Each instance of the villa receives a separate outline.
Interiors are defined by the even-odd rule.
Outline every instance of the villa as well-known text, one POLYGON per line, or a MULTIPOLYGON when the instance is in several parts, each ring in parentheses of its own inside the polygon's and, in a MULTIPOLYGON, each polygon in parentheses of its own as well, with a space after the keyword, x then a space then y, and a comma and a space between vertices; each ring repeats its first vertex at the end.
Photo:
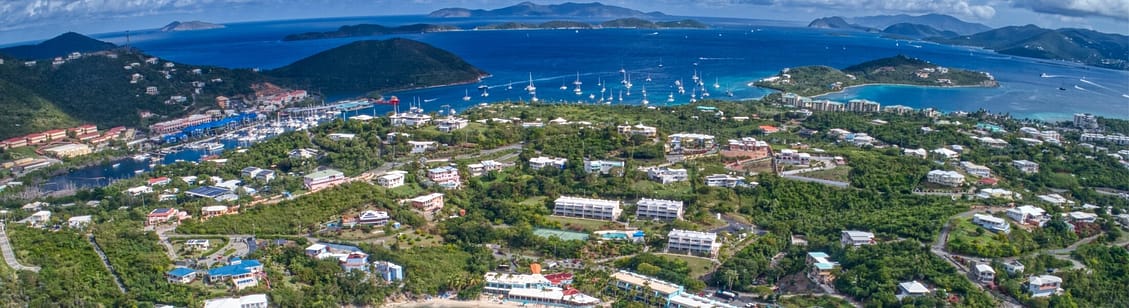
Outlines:
POLYGON ((989 215, 979 214, 974 214, 973 217, 972 222, 980 226, 993 232, 1004 233, 1010 233, 1010 224, 1006 221, 1004 219, 989 215))
POLYGON ((845 230, 841 232, 841 244, 845 246, 854 246, 856 247, 866 245, 872 245, 876 243, 874 234, 869 232, 850 230, 845 230))
POLYGON ((1061 285, 1063 281, 1060 277, 1049 275, 1031 275, 1028 280, 1028 290, 1032 297, 1043 297, 1060 294, 1063 292, 1061 285))

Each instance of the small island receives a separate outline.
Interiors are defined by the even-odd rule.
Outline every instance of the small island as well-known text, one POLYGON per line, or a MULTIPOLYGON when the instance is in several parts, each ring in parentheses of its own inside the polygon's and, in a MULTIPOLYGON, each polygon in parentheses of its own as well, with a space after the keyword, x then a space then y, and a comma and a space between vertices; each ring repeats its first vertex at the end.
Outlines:
POLYGON ((674 28, 697 29, 704 29, 709 27, 707 25, 699 21, 690 19, 675 21, 664 21, 654 22, 638 18, 623 18, 600 23, 603 28, 626 28, 649 29, 665 29, 674 28))
POLYGON ((399 34, 453 31, 461 30, 458 27, 449 25, 423 24, 415 24, 391 27, 375 24, 342 25, 337 31, 321 32, 310 32, 288 35, 282 39, 286 41, 311 40, 321 39, 340 38, 399 34))
POLYGON ((175 21, 159 29, 164 32, 191 31, 201 30, 218 29, 225 28, 225 25, 211 23, 200 21, 189 21, 183 22, 179 21, 175 21))
POLYGON ((542 29, 591 29, 595 27, 594 25, 582 22, 570 21, 550 21, 545 23, 536 24, 513 22, 485 25, 476 27, 475 30, 519 30, 542 29))
POLYGON ((777 75, 754 82, 754 86, 788 92, 806 96, 817 96, 843 90, 849 87, 879 84, 887 84, 941 87, 997 87, 998 83, 990 73, 943 67, 924 60, 899 55, 894 57, 879 59, 851 66, 841 70, 826 66, 807 66, 784 69, 777 75))

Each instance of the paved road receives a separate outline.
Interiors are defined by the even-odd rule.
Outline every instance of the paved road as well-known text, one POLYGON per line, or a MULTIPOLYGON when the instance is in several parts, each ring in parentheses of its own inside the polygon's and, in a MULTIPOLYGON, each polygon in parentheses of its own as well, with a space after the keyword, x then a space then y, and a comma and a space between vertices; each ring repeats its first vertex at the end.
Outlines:
MULTIPOLYGON (((951 232, 953 219, 970 217, 974 214, 986 212, 990 210, 988 207, 975 207, 967 211, 963 212, 953 216, 946 223, 935 241, 930 247, 930 251, 956 268, 965 278, 969 277, 969 268, 954 259, 954 255, 966 259, 981 259, 977 257, 962 256, 951 253, 945 250, 945 244, 948 240, 949 233, 951 232)), ((1001 304, 1005 307, 1022 307, 1022 304, 1017 300, 1007 295, 1000 293, 995 290, 988 289, 979 283, 972 281, 973 285, 982 290, 987 292, 1003 302, 1001 304)))
POLYGON ((127 291, 119 275, 114 268, 109 262, 108 258, 104 252, 101 248, 97 243, 93 234, 88 235, 88 240, 91 244, 96 253, 98 254, 104 266, 110 272, 117 287, 121 293, 125 294, 127 291))
POLYGON ((26 270, 34 272, 38 272, 42 269, 37 266, 27 266, 20 264, 14 253, 5 230, 6 226, 0 221, 0 251, 2 251, 3 257, 7 265, 14 270, 26 270))

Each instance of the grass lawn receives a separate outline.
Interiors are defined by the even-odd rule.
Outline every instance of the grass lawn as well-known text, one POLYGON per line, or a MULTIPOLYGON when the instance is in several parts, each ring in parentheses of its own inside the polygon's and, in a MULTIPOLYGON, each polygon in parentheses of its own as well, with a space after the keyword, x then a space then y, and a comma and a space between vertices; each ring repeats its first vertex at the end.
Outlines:
POLYGON ((690 276, 696 279, 705 275, 713 271, 714 267, 714 263, 708 259, 698 257, 682 256, 667 254, 658 254, 664 258, 681 260, 686 261, 691 271, 690 276))
POLYGON ((958 253, 984 257, 1001 257, 1014 256, 1022 253, 1022 247, 1018 244, 1023 242, 1015 242, 1020 238, 1029 237, 1022 228, 1013 227, 1010 234, 1004 235, 991 232, 972 223, 971 218, 961 218, 954 221, 953 229, 949 236, 946 246, 948 250, 958 253))
POLYGON ((616 227, 616 224, 606 221, 573 218, 554 216, 546 216, 547 220, 559 223, 564 230, 581 230, 589 232, 616 227))
POLYGON ((850 303, 845 300, 828 296, 820 296, 802 295, 804 296, 799 296, 784 298, 779 302, 785 307, 824 307, 828 308, 833 307, 854 307, 850 303))
POLYGON ((536 197, 532 197, 525 200, 519 203, 521 205, 528 206, 532 206, 543 205, 547 197, 543 196, 540 196, 536 197))
POLYGON ((828 170, 822 170, 804 173, 800 174, 800 176, 834 181, 845 182, 849 182, 849 173, 852 169, 848 166, 839 166, 835 168, 828 170))

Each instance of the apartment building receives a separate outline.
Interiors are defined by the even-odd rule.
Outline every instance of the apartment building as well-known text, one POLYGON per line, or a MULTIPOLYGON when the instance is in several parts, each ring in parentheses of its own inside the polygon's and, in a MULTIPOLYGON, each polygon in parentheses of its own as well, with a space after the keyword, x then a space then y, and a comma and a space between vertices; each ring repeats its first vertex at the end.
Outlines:
POLYGON ((562 196, 554 201, 553 215, 594 219, 605 220, 616 220, 620 215, 622 210, 619 201, 595 199, 572 197, 562 196))
POLYGON ((637 206, 636 215, 637 219, 672 220, 683 220, 684 206, 682 201, 643 198, 635 205, 637 206))
POLYGON ((674 229, 668 233, 668 242, 667 249, 673 251, 680 251, 697 254, 707 255, 711 257, 715 257, 721 247, 721 243, 717 242, 717 234, 715 233, 714 233, 674 229))

